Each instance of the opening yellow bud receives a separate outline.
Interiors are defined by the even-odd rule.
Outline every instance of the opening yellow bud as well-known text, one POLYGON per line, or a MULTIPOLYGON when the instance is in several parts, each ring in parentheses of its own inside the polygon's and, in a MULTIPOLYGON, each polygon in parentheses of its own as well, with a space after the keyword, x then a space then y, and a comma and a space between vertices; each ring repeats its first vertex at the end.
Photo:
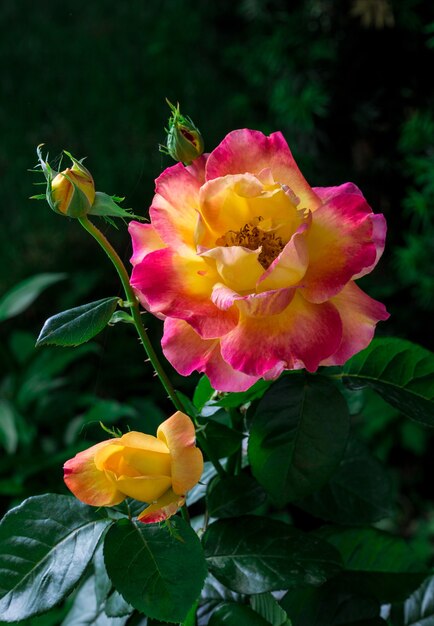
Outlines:
POLYGON ((93 178, 86 168, 80 168, 74 164, 72 168, 67 168, 55 176, 51 183, 51 192, 52 208, 58 212, 71 217, 79 217, 87 214, 94 203, 95 197, 95 188, 93 178))

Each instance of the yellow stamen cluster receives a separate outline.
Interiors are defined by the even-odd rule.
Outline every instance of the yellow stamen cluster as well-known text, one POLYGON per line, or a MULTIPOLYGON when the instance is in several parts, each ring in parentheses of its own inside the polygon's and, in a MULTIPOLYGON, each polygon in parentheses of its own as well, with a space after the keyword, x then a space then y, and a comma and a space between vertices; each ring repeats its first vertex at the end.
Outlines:
POLYGON ((257 226, 263 219, 260 215, 255 221, 257 223, 251 222, 247 223, 238 231, 231 230, 226 233, 216 241, 217 245, 226 247, 233 246, 241 246, 251 250, 255 250, 261 248, 258 258, 259 262, 266 270, 283 249, 285 244, 275 233, 264 231, 257 226))

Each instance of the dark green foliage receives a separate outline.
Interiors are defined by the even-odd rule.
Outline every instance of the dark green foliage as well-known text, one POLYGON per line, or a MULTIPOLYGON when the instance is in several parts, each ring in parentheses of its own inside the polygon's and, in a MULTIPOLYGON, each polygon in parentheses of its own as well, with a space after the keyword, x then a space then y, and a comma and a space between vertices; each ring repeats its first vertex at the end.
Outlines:
POLYGON ((267 495, 257 482, 247 474, 243 473, 236 476, 228 476, 224 478, 216 477, 210 482, 207 492, 207 504, 210 516, 218 518, 234 517, 252 512, 260 507, 267 500, 267 495))
POLYGON ((17 621, 47 611, 65 598, 83 574, 92 556, 97 543, 110 521, 105 514, 85 506, 72 497, 53 495, 31 497, 15 509, 11 510, 3 519, 0 526, 0 613, 4 621, 17 621))
POLYGON ((101 605, 97 604, 97 599, 95 595, 95 581, 94 577, 90 577, 81 587, 75 597, 71 608, 66 618, 62 623, 62 626, 124 626, 128 620, 132 611, 132 607, 122 615, 113 615, 109 614, 107 609, 108 603, 101 605))
POLYGON ((349 433, 349 418, 347 406, 344 399, 335 386, 325 379, 300 375, 284 377, 272 386, 258 405, 251 427, 249 443, 249 458, 254 475, 277 503, 282 504, 298 499, 313 492, 323 485, 337 468, 344 453, 349 433))
POLYGON ((240 448, 243 437, 242 433, 240 433, 224 425, 210 419, 208 419, 204 427, 206 438, 218 458, 229 456, 235 452, 240 448))
POLYGON ((206 574, 206 566, 199 540, 193 530, 178 517, 170 521, 170 526, 129 522, 125 519, 112 526, 105 538, 104 547, 104 559, 108 574, 116 589, 136 608, 151 617, 172 622, 182 621, 186 616, 192 604, 200 594, 206 574))
POLYGON ((240 593, 254 594, 304 585, 321 585, 330 577, 335 575, 341 568, 339 554, 327 543, 281 522, 274 521, 264 517, 246 516, 233 519, 216 521, 208 528, 203 539, 205 554, 210 572, 226 586, 240 593))
POLYGON ((304 510, 321 519, 339 524, 360 525, 374 522, 391 515, 393 508, 393 492, 391 480, 385 469, 376 458, 371 455, 366 447, 357 440, 351 440, 347 446, 344 457, 337 469, 323 488, 296 504, 304 510))
POLYGON ((324 527, 317 533, 340 551, 344 566, 344 570, 336 579, 342 590, 357 594, 360 593, 375 597, 382 603, 403 600, 421 583, 428 573, 427 567, 421 562, 402 538, 369 527, 349 529, 333 527, 324 527))
POLYGON ((239 626, 243 624, 251 626, 268 626, 270 622, 267 621, 252 609, 250 607, 232 603, 228 603, 220 606, 213 614, 209 622, 209 626, 239 626))
POLYGON ((0 302, 0 323, 19 314, 26 310, 38 297, 43 291, 52 285, 66 278, 66 274, 56 273, 49 273, 45 274, 39 274, 26 279, 22 281, 1 297, 0 302))
POLYGON ((273 626, 292 626, 292 624, 283 608, 278 603, 271 593, 264 593, 262 594, 253 595, 250 600, 252 608, 263 617, 267 620, 267 622, 273 626))
POLYGON ((119 298, 115 297, 109 297, 98 301, 79 306, 74 308, 57 314, 47 319, 38 337, 36 344, 39 346, 52 344, 66 347, 71 346, 76 346, 85 343, 103 330, 110 320, 119 302, 119 298))
POLYGON ((306 588, 291 590, 284 596, 280 603, 291 617, 292 626, 348 626, 354 622, 363 619, 369 620, 378 616, 380 611, 380 606, 377 600, 360 592, 351 593, 343 590, 333 580, 318 588, 306 588))
POLYGON ((345 365, 343 371, 343 381, 353 387, 366 385, 371 387, 393 406, 410 417, 426 425, 434 426, 434 354, 410 342, 398 339, 376 339, 367 348, 350 359, 345 365))
POLYGON ((392 612, 393 626, 431 626, 434 622, 434 577, 429 577, 403 604, 393 607, 392 612))

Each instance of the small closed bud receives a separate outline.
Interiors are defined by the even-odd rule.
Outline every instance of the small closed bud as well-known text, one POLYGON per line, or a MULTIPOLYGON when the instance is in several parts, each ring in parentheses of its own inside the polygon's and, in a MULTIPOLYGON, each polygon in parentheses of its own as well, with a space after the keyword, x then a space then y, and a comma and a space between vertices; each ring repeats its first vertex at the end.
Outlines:
MULTIPOLYGON (((69 153, 65 151, 65 154, 72 160, 72 166, 65 169, 59 172, 53 169, 47 160, 43 159, 41 152, 41 145, 37 150, 40 166, 45 176, 47 184, 45 196, 51 209, 56 212, 69 217, 79 218, 85 216, 91 211, 96 199, 96 194, 95 187, 92 175, 82 163, 76 159, 69 153)), ((38 199, 42 196, 34 196, 38 199)))
POLYGON ((178 103, 176 107, 167 100, 172 112, 168 122, 169 126, 166 130, 167 134, 166 146, 160 147, 162 151, 170 155, 174 160, 189 164, 203 153, 204 149, 204 144, 202 136, 199 130, 190 118, 181 114, 178 103))
POLYGON ((76 218, 85 216, 90 210, 95 200, 95 187, 92 175, 83 164, 68 153, 66 153, 72 160, 72 167, 63 170, 47 180, 47 199, 50 206, 53 210, 61 214, 76 218))
POLYGON ((57 212, 72 217, 81 217, 87 214, 94 203, 95 197, 95 188, 93 179, 89 171, 81 164, 78 166, 74 163, 73 168, 68 168, 57 174, 51 182, 51 191, 49 199, 50 206, 57 212))

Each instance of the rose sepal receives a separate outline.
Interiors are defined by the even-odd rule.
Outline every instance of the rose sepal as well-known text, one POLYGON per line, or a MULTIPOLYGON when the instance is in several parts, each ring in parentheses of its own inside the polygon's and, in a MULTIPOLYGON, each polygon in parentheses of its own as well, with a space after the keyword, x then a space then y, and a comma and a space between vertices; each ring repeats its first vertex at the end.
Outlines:
POLYGON ((94 203, 88 212, 89 215, 93 215, 103 217, 134 218, 134 219, 143 220, 143 218, 132 213, 131 209, 125 209, 119 206, 116 202, 120 202, 124 199, 116 196, 111 196, 103 192, 96 191, 94 203))

